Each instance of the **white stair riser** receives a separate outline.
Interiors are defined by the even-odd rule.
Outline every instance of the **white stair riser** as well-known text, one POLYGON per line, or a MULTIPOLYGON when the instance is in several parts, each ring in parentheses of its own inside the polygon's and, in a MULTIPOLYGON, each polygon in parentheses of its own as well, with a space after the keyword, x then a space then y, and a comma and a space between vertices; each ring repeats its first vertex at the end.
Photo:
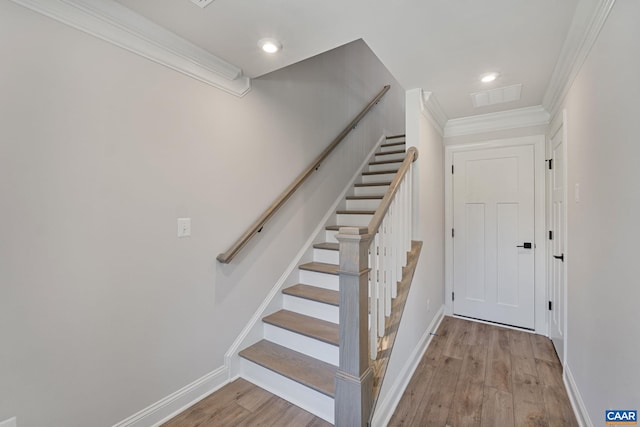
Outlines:
MULTIPOLYGON (((406 149, 406 142, 405 144, 399 145, 394 145, 385 147, 381 146, 379 151, 381 152, 396 151, 402 149, 406 149)), ((397 142, 402 142, 400 141, 394 141, 397 142)))
POLYGON ((264 323, 264 338, 269 341, 330 364, 337 366, 339 362, 339 351, 338 347, 282 328, 264 323))
POLYGON ((313 249, 313 259, 315 262, 319 262, 333 264, 339 264, 339 251, 320 249, 313 249))
POLYGON ((299 282, 303 284, 307 284, 327 289, 335 290, 339 290, 339 277, 336 275, 316 272, 314 271, 303 270, 299 270, 299 282))
MULTIPOLYGON (((388 154, 380 153, 376 153, 375 157, 375 161, 379 161, 398 160, 403 160, 407 154, 404 152, 400 153, 388 154)), ((395 150, 388 150, 391 151, 397 151, 395 150)))
POLYGON ((396 174, 395 172, 391 173, 383 174, 367 175, 363 175, 362 178, 362 182, 364 183, 385 182, 391 182, 394 178, 396 174))
POLYGON ((337 239, 335 237, 337 233, 337 231, 331 230, 325 230, 325 241, 331 243, 338 243, 337 239))
POLYGON ((376 186, 354 187, 354 196, 366 196, 377 195, 384 196, 388 188, 388 184, 384 186, 376 186))
POLYGON ((283 297, 283 308, 287 310, 313 317, 334 323, 339 323, 339 308, 336 306, 290 295, 284 294, 283 297))
POLYGON ((347 214, 337 214, 337 220, 338 224, 346 226, 368 226, 369 222, 373 217, 373 215, 348 214, 347 214))
POLYGON ((381 199, 357 199, 355 200, 346 200, 346 210, 376 210, 380 204, 381 199))
POLYGON ((389 170, 393 170, 397 169, 401 166, 401 162, 397 162, 399 163, 388 163, 373 165, 369 165, 368 170, 369 172, 373 172, 389 170))
POLYGON ((319 417, 332 424, 334 421, 334 399, 301 384, 245 359, 241 359, 241 377, 311 413, 319 417))

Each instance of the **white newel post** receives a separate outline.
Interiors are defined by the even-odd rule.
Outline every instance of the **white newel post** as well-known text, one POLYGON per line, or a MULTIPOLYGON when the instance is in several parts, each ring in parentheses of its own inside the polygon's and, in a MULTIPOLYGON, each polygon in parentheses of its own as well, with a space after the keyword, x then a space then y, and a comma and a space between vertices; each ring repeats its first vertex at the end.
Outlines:
POLYGON ((365 427, 369 420, 373 401, 373 372, 369 364, 368 343, 369 339, 368 322, 368 252, 373 235, 368 235, 368 227, 341 227, 337 236, 340 246, 340 263, 339 276, 340 298, 339 318, 340 324, 340 342, 339 363, 335 385, 335 427, 365 427))

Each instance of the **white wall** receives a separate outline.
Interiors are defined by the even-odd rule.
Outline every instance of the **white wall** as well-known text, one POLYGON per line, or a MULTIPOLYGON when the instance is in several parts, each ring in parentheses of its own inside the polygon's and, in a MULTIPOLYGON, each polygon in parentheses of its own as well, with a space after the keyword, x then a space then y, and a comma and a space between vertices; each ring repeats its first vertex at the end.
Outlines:
POLYGON ((383 132, 402 133, 404 125, 404 92, 363 42, 357 42, 253 81, 253 90, 243 98, 237 98, 9 2, 0 2, 0 169, 0 420, 17 415, 19 426, 110 426, 222 366, 224 353, 359 165, 383 132), (382 87, 389 82, 393 89, 362 123, 350 138, 231 265, 221 266, 215 260, 382 87), (177 217, 192 217, 192 238, 176 239, 177 217))
POLYGON ((414 223, 413 238, 423 242, 422 249, 387 369, 376 409, 385 413, 375 413, 373 426, 384 425, 380 422, 390 417, 393 407, 389 408, 385 403, 397 403, 404 389, 393 389, 410 378, 412 371, 406 371, 410 365, 418 361, 427 339, 430 325, 443 307, 444 299, 444 150, 441 136, 421 111, 421 89, 406 91, 406 136, 407 146, 416 146, 420 155, 414 165, 414 223), (410 356, 417 356, 418 360, 412 360, 410 356))
POLYGON ((638 263, 640 228, 638 221, 640 217, 640 143, 640 85, 637 80, 640 75, 640 27, 637 22, 640 15, 640 3, 631 1, 616 1, 608 19, 569 93, 565 105, 568 116, 567 140, 568 146, 568 249, 566 254, 568 273, 568 331, 567 368, 572 375, 594 426, 604 423, 604 409, 637 409, 640 401, 640 370, 637 363, 640 350, 640 329, 638 325, 638 302, 640 298, 638 263), (580 184, 580 202, 575 201, 575 184, 580 184))

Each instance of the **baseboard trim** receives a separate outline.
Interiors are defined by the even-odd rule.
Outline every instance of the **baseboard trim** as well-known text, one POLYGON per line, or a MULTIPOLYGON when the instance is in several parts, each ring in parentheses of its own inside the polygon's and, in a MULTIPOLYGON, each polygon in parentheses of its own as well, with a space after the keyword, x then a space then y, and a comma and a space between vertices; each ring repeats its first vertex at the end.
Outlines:
POLYGON ((313 244, 318 235, 323 232, 327 223, 336 210, 340 202, 345 198, 347 193, 353 186, 364 168, 366 167, 378 148, 386 139, 384 133, 375 144, 342 192, 333 203, 294 258, 270 291, 265 299, 256 311, 245 327, 231 346, 225 355, 225 364, 229 369, 231 376, 237 376, 240 371, 238 354, 241 348, 253 344, 247 340, 260 324, 268 308, 287 282, 288 277, 293 273, 300 263, 302 258, 313 244))
POLYGON ((436 331, 444 317, 444 303, 437 312, 423 336, 422 336, 407 362, 394 382, 389 392, 377 408, 373 416, 371 424, 372 427, 384 427, 388 424, 408 384, 432 340, 432 333, 436 331))
POLYGON ((568 365, 565 363, 563 379, 565 387, 577 420, 580 427, 592 427, 594 426, 591 420, 574 378, 568 365))
POLYGON ((229 371, 226 366, 222 366, 153 404, 113 426, 114 427, 155 427, 160 425, 211 394, 229 382, 229 371))

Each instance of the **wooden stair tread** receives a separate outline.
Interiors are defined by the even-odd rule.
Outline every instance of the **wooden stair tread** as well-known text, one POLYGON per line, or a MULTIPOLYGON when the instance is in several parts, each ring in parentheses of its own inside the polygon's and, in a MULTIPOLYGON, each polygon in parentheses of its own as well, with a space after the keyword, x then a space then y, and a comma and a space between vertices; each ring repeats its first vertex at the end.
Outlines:
POLYGON ((346 200, 379 200, 383 199, 384 196, 382 195, 370 195, 366 196, 348 196, 347 195, 346 200))
POLYGON ((327 289, 309 285, 301 284, 297 284, 283 290, 283 293, 289 295, 335 306, 339 306, 339 292, 337 291, 327 289))
POLYGON ((331 264, 319 262, 311 262, 309 263, 303 264, 299 266, 299 269, 316 272, 329 274, 338 275, 339 266, 335 264, 331 264))
POLYGON ((389 174, 393 173, 394 174, 398 172, 398 169, 394 169, 396 170, 388 170, 369 172, 363 172, 362 175, 374 175, 389 174))
POLYGON ((336 214, 347 215, 373 215, 375 214, 375 210, 338 210, 337 209, 336 214))
POLYGON ((255 344, 243 350, 238 355, 250 361, 299 383, 311 388, 332 398, 334 397, 335 391, 334 384, 337 367, 279 345, 265 340, 261 340, 255 344))
POLYGON ((339 243, 327 242, 321 242, 323 243, 318 243, 313 245, 313 248, 318 249, 328 250, 337 251, 339 250, 339 243))
POLYGON ((392 160, 386 160, 369 162, 369 165, 377 165, 386 164, 401 163, 405 160, 403 159, 394 159, 392 160))
MULTIPOLYGON (((397 154, 406 153, 406 150, 402 149, 398 149, 400 150, 388 151, 384 152, 380 151, 375 153, 376 156, 393 155, 397 154)), ((398 143, 395 143, 391 145, 395 145, 398 143)))
POLYGON ((339 328, 338 324, 286 310, 281 310, 263 318, 264 322, 320 341, 337 346, 339 345, 339 328))
POLYGON ((391 139, 404 138, 407 136, 404 134, 400 134, 396 135, 388 136, 386 138, 387 140, 391 139))
POLYGON ((390 182, 375 182, 373 183, 357 183, 353 186, 358 187, 362 187, 381 186, 388 186, 392 183, 390 182))

